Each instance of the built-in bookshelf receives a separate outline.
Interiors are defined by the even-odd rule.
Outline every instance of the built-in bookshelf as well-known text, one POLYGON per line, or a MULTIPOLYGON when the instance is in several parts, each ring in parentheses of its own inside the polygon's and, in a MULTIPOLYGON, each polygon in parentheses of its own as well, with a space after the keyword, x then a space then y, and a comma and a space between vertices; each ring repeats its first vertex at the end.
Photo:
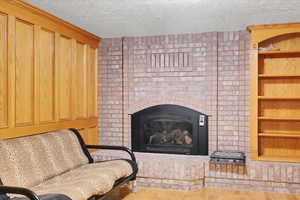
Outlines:
POLYGON ((300 24, 295 23, 293 24, 251 26, 247 28, 251 33, 251 158, 255 160, 272 161, 300 162, 300 24))

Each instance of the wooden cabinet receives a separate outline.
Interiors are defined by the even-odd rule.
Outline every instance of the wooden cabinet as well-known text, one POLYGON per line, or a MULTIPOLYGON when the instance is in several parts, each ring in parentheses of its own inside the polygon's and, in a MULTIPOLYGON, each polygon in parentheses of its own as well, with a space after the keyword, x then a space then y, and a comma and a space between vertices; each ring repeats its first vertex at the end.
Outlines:
POLYGON ((292 24, 270 25, 258 26, 250 26, 249 29, 251 33, 251 113, 251 156, 253 160, 276 161, 300 162, 300 23, 292 24))
POLYGON ((76 128, 86 130, 89 138, 89 143, 97 143, 97 119, 98 115, 97 104, 97 51, 100 38, 43 11, 22 1, 14 0, 0 0, 0 117, 0 139, 27 135, 67 128, 76 128))

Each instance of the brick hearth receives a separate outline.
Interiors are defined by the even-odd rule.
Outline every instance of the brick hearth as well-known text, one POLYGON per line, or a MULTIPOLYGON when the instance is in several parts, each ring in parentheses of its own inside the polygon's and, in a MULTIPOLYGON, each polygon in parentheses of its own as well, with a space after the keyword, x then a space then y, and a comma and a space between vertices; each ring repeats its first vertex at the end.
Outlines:
MULTIPOLYGON (((248 157, 249 151, 249 73, 248 52, 249 34, 245 31, 219 33, 218 32, 144 37, 134 37, 103 39, 100 45, 99 57, 99 123, 100 143, 110 145, 123 145, 131 147, 131 139, 130 114, 151 106, 162 104, 174 104, 188 107, 209 115, 209 154, 215 150, 231 150, 244 151, 248 157)), ((300 164, 265 162, 256 162, 248 160, 245 167, 241 166, 218 164, 209 165, 207 156, 196 156, 161 154, 136 153, 137 158, 140 168, 138 175, 138 185, 186 190, 194 190, 205 186, 214 187, 226 187, 230 188, 300 193, 300 164)), ((95 159, 106 159, 120 157, 120 153, 109 151, 93 152, 95 159)))

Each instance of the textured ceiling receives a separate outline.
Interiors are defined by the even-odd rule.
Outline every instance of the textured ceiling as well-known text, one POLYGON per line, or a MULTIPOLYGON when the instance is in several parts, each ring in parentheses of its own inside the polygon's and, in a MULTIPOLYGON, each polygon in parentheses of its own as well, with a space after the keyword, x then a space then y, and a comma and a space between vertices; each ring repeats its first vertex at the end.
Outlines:
POLYGON ((171 34, 216 31, 230 31, 243 30, 249 25, 277 23, 296 22, 300 21, 300 0, 26 0, 26 1, 63 19, 101 37, 139 36, 150 35, 171 34))

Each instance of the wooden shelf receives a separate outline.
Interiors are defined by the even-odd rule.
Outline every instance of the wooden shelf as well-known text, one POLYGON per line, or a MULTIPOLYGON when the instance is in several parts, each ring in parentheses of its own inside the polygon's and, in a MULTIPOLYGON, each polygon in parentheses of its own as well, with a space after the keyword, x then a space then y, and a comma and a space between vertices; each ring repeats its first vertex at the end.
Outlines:
POLYGON ((285 50, 281 51, 280 50, 278 51, 261 51, 257 53, 260 55, 265 55, 280 54, 300 54, 300 50, 298 51, 289 51, 285 50))
POLYGON ((274 97, 276 96, 270 97, 262 96, 258 96, 258 99, 265 100, 300 100, 300 97, 274 97))
POLYGON ((263 78, 300 78, 300 74, 259 74, 258 77, 263 78))
POLYGON ((266 133, 258 133, 259 136, 264 137, 280 137, 295 138, 300 138, 300 133, 284 132, 286 133, 282 132, 277 132, 279 133, 273 132, 270 132, 266 133))
POLYGON ((263 161, 271 161, 286 162, 300 162, 300 157, 298 156, 258 156, 258 160, 263 161))
POLYGON ((258 117, 259 120, 277 120, 292 121, 300 121, 300 118, 299 117, 295 118, 297 117, 258 117))

